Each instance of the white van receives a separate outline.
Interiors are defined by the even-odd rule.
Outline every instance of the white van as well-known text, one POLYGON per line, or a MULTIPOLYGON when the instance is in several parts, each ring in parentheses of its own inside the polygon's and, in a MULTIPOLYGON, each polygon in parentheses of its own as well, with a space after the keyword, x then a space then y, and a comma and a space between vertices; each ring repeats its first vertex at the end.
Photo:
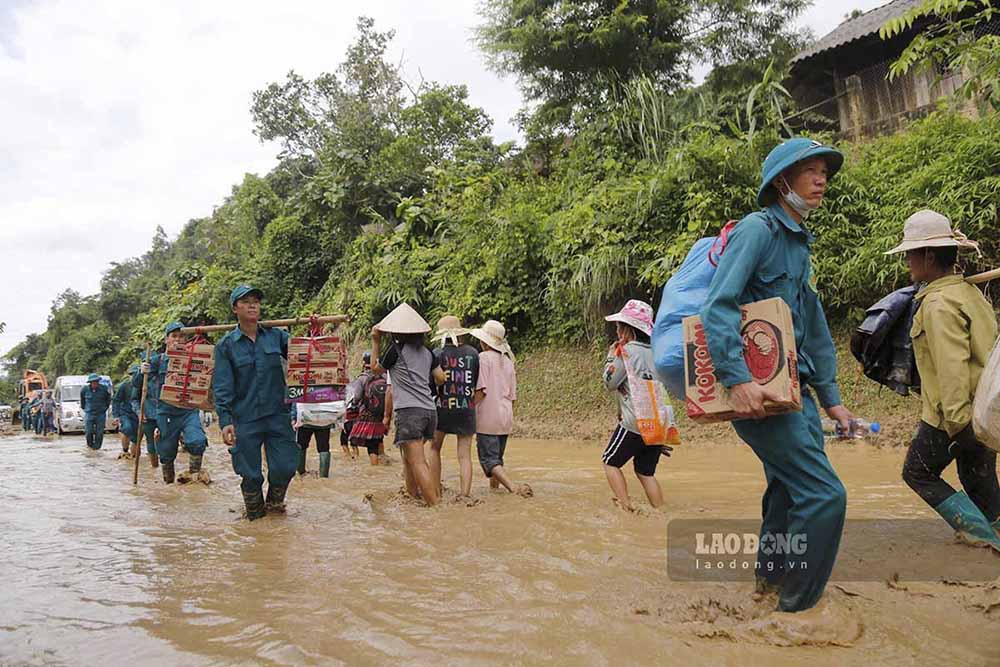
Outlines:
MULTIPOLYGON (((73 376, 61 376, 56 379, 53 391, 53 397, 56 404, 54 418, 56 429, 59 434, 84 432, 84 414, 79 404, 81 390, 87 383, 87 375, 75 375, 73 376)), ((114 430, 110 405, 105 420, 105 431, 114 430)), ((101 383, 110 388, 114 387, 108 376, 101 376, 101 383)))

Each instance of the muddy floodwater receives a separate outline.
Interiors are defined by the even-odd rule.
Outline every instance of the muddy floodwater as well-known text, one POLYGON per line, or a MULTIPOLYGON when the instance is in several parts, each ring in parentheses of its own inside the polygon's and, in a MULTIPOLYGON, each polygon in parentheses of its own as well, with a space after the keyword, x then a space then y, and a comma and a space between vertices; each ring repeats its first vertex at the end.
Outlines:
MULTIPOLYGON (((4 540, 0 572, 0 665, 156 665, 479 664, 876 665, 1000 665, 1000 558, 962 544, 899 479, 903 449, 832 445, 830 455, 848 490, 849 520, 835 578, 823 603, 803 620, 769 612, 775 600, 753 601, 751 582, 672 581, 667 575, 668 523, 674 519, 756 519, 764 477, 751 451, 733 442, 682 445, 657 470, 667 501, 665 509, 626 514, 612 506, 596 443, 512 440, 506 458, 513 476, 534 486, 533 499, 491 492, 478 470, 472 492, 482 501, 471 507, 455 502, 452 490, 441 507, 427 510, 401 497, 398 453, 386 467, 348 459, 334 446, 331 479, 308 475, 291 483, 287 514, 249 523, 242 519, 238 483, 222 445, 211 445, 205 459, 215 483, 165 486, 144 458, 138 487, 131 484, 131 462, 117 461, 118 439, 109 434, 102 451, 89 452, 80 437, 42 438, 20 435, 0 438, 0 527, 4 540), (941 567, 942 576, 908 581, 887 576, 896 564, 941 567), (877 543, 885 522, 865 527, 857 519, 908 520, 887 542, 877 543)), ((453 441, 444 451, 445 486, 458 487, 453 441)), ((628 467, 632 497, 642 493, 628 467)), ((313 449, 308 468, 318 468, 313 449)))

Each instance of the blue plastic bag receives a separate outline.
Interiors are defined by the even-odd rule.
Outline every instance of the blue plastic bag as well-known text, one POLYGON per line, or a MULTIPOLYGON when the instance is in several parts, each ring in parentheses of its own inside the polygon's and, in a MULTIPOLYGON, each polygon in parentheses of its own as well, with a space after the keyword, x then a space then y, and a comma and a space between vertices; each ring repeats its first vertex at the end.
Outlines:
MULTIPOLYGON (((719 237, 705 237, 696 242, 677 271, 666 283, 655 319, 652 338, 652 347, 655 369, 660 379, 672 397, 679 400, 685 400, 683 318, 698 314, 708 295, 709 288, 716 269, 717 257, 713 249, 719 239, 728 235, 728 229, 719 237)), ((723 247, 714 249, 720 254, 724 248, 724 240, 723 247)))

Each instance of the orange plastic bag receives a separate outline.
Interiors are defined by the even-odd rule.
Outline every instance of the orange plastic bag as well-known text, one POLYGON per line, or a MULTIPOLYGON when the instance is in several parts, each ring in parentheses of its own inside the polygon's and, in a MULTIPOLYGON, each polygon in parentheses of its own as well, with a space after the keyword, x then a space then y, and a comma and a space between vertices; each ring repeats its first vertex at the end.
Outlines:
POLYGON ((675 420, 673 409, 663 385, 652 375, 648 378, 639 376, 629 363, 629 357, 623 345, 618 347, 624 362, 631 401, 641 436, 647 446, 676 445, 681 443, 680 435, 675 420))

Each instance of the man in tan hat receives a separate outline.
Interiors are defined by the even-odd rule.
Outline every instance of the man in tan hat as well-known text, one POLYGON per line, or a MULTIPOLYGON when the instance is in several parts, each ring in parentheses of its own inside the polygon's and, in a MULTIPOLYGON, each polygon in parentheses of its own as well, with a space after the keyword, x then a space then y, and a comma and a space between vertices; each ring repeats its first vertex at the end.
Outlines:
POLYGON ((911 216, 904 224, 904 241, 886 254, 904 253, 913 281, 925 285, 916 296, 919 306, 914 316, 910 334, 921 382, 921 420, 910 446, 903 468, 903 480, 957 531, 970 541, 1000 551, 1000 538, 994 530, 1000 530, 1000 491, 996 469, 996 453, 978 442, 971 423, 974 393, 997 336, 996 319, 992 308, 978 288, 965 282, 962 275, 955 270, 959 249, 978 249, 977 245, 952 228, 947 217, 933 211, 923 210, 911 216), (959 477, 965 492, 958 492, 941 478, 941 473, 953 460, 957 461, 959 477))
POLYGON ((435 365, 432 353, 423 345, 423 334, 431 330, 426 321, 404 302, 372 329, 372 372, 378 374, 383 369, 387 370, 391 379, 393 415, 396 426, 395 443, 400 447, 404 466, 404 475, 407 492, 414 497, 421 497, 429 505, 437 504, 440 494, 440 484, 434 480, 424 454, 424 443, 433 439, 437 420, 436 406, 431 386, 444 384, 444 372, 435 365), (380 357, 382 332, 392 336, 392 342, 385 354, 380 357))
POLYGON ((468 330, 464 328, 457 316, 447 315, 439 320, 434 340, 442 344, 433 351, 435 364, 443 370, 446 378, 444 383, 436 388, 437 427, 429 454, 429 464, 433 475, 439 486, 441 481, 441 451, 446 434, 456 434, 461 488, 459 497, 470 498, 472 478, 471 448, 472 438, 476 431, 475 393, 479 377, 479 352, 467 343, 468 330))
POLYGON ((502 484, 508 491, 525 496, 533 495, 530 486, 522 484, 516 490, 504 467, 504 456, 508 438, 513 429, 513 404, 517 397, 517 384, 512 352, 508 343, 504 326, 499 321, 489 320, 482 327, 473 329, 469 332, 480 341, 482 350, 479 356, 479 375, 476 394, 476 413, 477 453, 482 468, 492 488, 496 489, 502 484))

